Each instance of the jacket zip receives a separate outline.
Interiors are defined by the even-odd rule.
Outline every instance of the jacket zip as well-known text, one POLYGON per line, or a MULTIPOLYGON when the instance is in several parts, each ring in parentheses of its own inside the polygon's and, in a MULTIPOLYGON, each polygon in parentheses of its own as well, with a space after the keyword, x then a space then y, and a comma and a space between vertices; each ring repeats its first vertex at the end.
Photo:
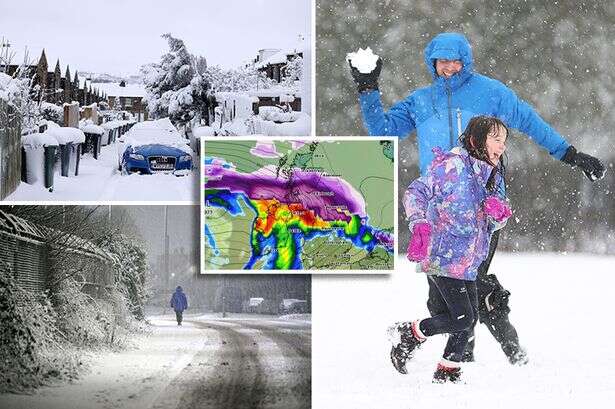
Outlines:
POLYGON ((447 95, 448 108, 449 130, 450 140, 450 144, 448 149, 452 149, 455 145, 454 144, 453 121, 452 106, 452 92, 448 83, 448 80, 445 80, 445 88, 447 95))

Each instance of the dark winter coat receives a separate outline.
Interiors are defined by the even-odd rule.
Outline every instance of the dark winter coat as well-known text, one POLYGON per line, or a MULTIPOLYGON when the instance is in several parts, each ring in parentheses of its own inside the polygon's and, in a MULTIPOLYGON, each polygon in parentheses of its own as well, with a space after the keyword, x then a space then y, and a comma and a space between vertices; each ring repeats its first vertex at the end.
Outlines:
POLYGON ((436 36, 427 46, 424 51, 424 61, 433 79, 432 85, 414 91, 404 100, 395 104, 385 113, 382 107, 379 90, 360 93, 360 102, 364 123, 370 135, 380 136, 384 135, 405 137, 416 129, 417 133, 420 173, 424 175, 433 158, 432 149, 437 146, 447 151, 458 145, 458 137, 473 116, 484 115, 499 117, 508 127, 522 131, 556 158, 561 159, 570 145, 550 126, 539 116, 529 104, 517 97, 515 93, 501 82, 474 72, 471 46, 463 35, 455 33, 443 33, 436 36), (435 59, 461 60, 463 64, 462 70, 448 79, 438 76, 435 67, 435 59))
POLYGON ((188 308, 187 296, 183 292, 181 286, 178 286, 172 297, 170 301, 170 306, 176 311, 182 312, 188 308))

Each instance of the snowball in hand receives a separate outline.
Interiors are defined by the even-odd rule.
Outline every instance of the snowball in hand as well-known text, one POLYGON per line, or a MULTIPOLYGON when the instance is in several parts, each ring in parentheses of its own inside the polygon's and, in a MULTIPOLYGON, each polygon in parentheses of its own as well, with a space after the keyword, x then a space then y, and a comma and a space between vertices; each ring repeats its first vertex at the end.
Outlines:
POLYGON ((373 53, 370 47, 365 48, 367 49, 358 48, 360 49, 355 52, 347 53, 346 59, 360 72, 366 74, 372 72, 376 67, 379 56, 373 53))

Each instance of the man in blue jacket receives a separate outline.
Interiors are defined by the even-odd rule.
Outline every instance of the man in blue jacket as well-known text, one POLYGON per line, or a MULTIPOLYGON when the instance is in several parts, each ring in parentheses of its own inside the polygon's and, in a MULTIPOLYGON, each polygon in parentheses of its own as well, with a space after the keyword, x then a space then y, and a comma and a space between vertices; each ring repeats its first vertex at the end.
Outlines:
POLYGON ((177 286, 176 291, 174 292, 170 301, 170 305, 174 310, 176 314, 177 323, 181 326, 183 317, 183 311, 188 308, 188 304, 186 295, 184 294, 181 286, 177 286))
MULTIPOLYGON (((375 67, 370 73, 363 73, 350 64, 352 76, 357 84, 364 123, 370 135, 406 137, 416 129, 418 146, 420 172, 423 176, 434 156, 432 149, 437 146, 447 151, 458 145, 458 138, 471 118, 478 115, 494 116, 502 120, 508 127, 520 130, 555 158, 574 167, 579 167, 591 181, 602 179, 605 171, 603 164, 595 157, 579 152, 538 115, 532 107, 501 82, 475 72, 470 44, 461 33, 441 33, 432 39, 424 51, 424 61, 432 77, 432 84, 414 91, 405 99, 393 105, 386 113, 383 109, 377 82, 383 63, 379 58, 375 67)), ((491 260, 496 249, 499 236, 497 231, 492 238, 488 257, 480 267, 477 282, 479 293, 479 317, 499 343, 511 363, 527 363, 525 351, 520 347, 517 333, 508 319, 508 297, 510 293, 501 286, 494 275, 487 274, 491 260)), ((466 360, 473 360, 473 342, 466 352, 466 360)))

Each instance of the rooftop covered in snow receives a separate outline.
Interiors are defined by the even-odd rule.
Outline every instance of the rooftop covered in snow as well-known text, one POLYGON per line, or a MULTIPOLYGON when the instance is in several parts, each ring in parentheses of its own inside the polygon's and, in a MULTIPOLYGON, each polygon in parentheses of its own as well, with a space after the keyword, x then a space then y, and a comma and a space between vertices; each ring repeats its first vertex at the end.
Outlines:
POLYGON ((301 42, 292 48, 278 49, 263 49, 259 50, 259 60, 254 65, 256 69, 263 68, 269 65, 276 64, 280 64, 284 63, 288 60, 288 56, 297 55, 304 52, 305 45, 301 42))

